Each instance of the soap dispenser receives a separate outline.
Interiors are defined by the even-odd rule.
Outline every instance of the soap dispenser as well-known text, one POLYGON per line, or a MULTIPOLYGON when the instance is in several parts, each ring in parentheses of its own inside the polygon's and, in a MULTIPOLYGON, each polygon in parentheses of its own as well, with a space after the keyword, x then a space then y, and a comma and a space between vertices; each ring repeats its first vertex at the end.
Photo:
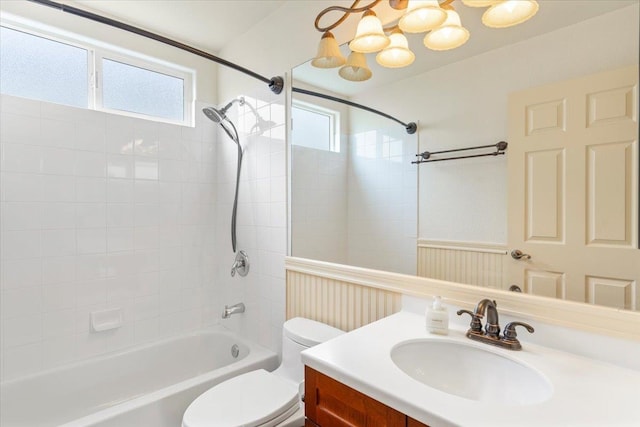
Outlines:
POLYGON ((442 305, 441 298, 440 296, 435 296, 431 307, 427 307, 426 314, 426 327, 427 331, 433 334, 448 335, 449 330, 448 326, 449 318, 447 308, 442 305))

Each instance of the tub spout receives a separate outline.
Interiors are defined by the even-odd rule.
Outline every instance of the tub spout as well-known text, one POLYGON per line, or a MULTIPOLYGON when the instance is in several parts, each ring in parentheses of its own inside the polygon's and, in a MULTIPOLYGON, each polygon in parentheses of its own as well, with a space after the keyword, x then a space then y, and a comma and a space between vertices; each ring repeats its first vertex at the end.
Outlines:
POLYGON ((243 303, 239 303, 231 306, 226 305, 222 314, 222 318, 224 319, 228 318, 232 315, 238 313, 244 313, 245 311, 245 306, 243 303))

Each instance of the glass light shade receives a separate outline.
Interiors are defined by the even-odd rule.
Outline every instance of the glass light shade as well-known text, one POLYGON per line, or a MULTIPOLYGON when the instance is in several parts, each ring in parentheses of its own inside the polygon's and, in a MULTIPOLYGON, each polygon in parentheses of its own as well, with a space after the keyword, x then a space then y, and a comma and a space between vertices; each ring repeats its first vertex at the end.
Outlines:
POLYGON ((447 18, 445 22, 439 27, 426 34, 424 41, 424 45, 428 48, 439 51, 453 49, 465 44, 469 38, 469 33, 467 29, 461 26, 460 16, 453 10, 446 10, 447 18))
POLYGON ((353 52, 368 53, 378 52, 388 46, 390 42, 389 38, 384 33, 381 22, 373 11, 369 10, 364 14, 357 27, 356 34, 353 40, 349 43, 349 47, 353 52))
POLYGON ((490 7, 482 16, 482 22, 487 26, 493 28, 504 28, 520 24, 531 18, 537 13, 539 6, 535 0, 508 0, 506 1, 501 1, 490 7))
POLYGON ((399 21, 398 25, 403 31, 411 33, 418 33, 428 31, 438 27, 443 24, 447 17, 445 10, 441 9, 437 0, 410 0, 405 13, 399 21))
POLYGON ((499 2, 500 0, 462 0, 462 2, 465 6, 474 7, 488 7, 499 2))
POLYGON ((376 55, 376 62, 382 66, 390 68, 398 68, 407 66, 414 62, 415 58, 415 54, 408 48, 408 42, 403 33, 399 30, 395 30, 389 35, 390 42, 389 46, 376 55))
POLYGON ((311 62, 312 66, 319 68, 333 68, 341 66, 346 62, 346 58, 342 54, 338 44, 331 32, 327 31, 323 35, 320 42, 319 42, 317 54, 311 62))
POLYGON ((340 68, 339 75, 343 78, 350 81, 363 81, 368 80, 372 75, 372 71, 367 67, 366 58, 364 54, 359 52, 351 52, 345 65, 340 68))

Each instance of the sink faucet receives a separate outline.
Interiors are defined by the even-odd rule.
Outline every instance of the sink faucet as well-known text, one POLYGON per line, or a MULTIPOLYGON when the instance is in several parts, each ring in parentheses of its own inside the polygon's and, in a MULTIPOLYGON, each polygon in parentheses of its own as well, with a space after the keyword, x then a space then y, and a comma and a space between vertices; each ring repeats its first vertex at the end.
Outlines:
POLYGON ((461 310, 457 312, 458 315, 467 314, 471 315, 471 323, 466 335, 470 339, 512 350, 520 350, 522 346, 517 338, 517 334, 515 330, 516 326, 523 326, 530 333, 534 333, 534 328, 527 324, 522 322, 510 322, 505 328, 503 337, 500 333, 499 319, 496 302, 489 299, 483 299, 476 306, 475 311, 461 310), (485 327, 483 332, 481 319, 486 316, 485 327))

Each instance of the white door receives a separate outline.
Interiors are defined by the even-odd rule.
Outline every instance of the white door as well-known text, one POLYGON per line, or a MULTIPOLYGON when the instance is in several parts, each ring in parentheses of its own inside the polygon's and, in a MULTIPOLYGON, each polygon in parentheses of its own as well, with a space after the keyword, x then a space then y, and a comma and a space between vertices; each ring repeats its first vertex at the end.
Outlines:
POLYGON ((520 286, 523 292, 626 309, 640 309, 640 250, 638 246, 638 66, 625 68, 549 85, 512 94, 509 99, 508 177, 509 181, 509 250, 519 250, 532 258, 510 259, 509 283, 520 286))

